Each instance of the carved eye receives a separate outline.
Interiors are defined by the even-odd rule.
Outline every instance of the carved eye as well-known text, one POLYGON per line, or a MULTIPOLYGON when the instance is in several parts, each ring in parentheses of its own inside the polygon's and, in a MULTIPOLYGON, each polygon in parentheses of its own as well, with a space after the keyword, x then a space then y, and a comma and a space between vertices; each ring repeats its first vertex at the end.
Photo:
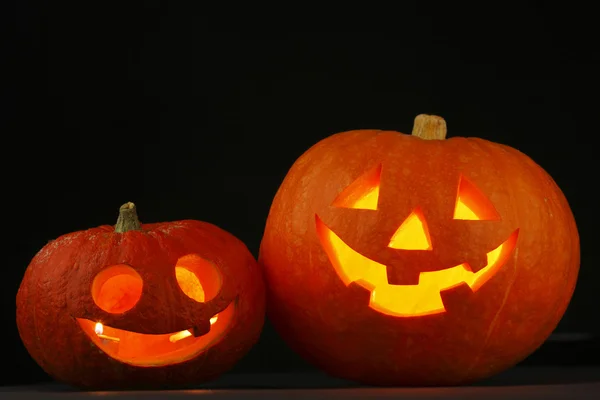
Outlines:
POLYGON ((217 295, 221 288, 222 284, 222 277, 217 267, 211 262, 203 258, 196 254, 191 254, 179 258, 175 267, 175 271, 176 279, 183 293, 194 300, 201 303, 210 301, 217 295))
POLYGON ((423 214, 420 208, 418 206, 403 222, 393 235, 387 247, 404 250, 432 250, 432 246, 429 231, 423 214))
POLYGON ((490 201, 473 183, 463 176, 461 176, 459 182, 458 189, 453 218, 459 220, 500 220, 500 215, 490 201))
POLYGON ((382 169, 381 164, 370 170, 358 178, 338 195, 331 205, 342 208, 360 209, 377 210, 379 194, 381 170, 382 169))
POLYGON ((122 313, 132 309, 141 297, 143 284, 141 276, 130 266, 123 264, 118 264, 106 268, 99 272, 94 279, 92 285, 92 297, 97 306, 104 311, 110 313, 122 313))

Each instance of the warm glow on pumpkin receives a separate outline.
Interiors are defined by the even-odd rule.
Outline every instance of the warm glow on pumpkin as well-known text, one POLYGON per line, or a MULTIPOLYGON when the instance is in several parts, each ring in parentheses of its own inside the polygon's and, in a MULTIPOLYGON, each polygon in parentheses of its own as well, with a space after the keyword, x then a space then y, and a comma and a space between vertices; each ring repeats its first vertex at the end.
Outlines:
POLYGON ((500 216, 495 208, 488 198, 471 182, 463 176, 461 176, 459 182, 455 208, 453 218, 459 220, 500 220, 500 216))
POLYGON ((454 219, 465 220, 480 220, 474 212, 474 211, 469 208, 460 197, 458 197, 454 213, 454 219))
POLYGON ((358 209, 377 210, 379 196, 380 178, 382 167, 380 164, 357 179, 351 184, 334 200, 333 205, 336 207, 340 207, 358 209))
MULTIPOLYGON (((370 307, 385 314, 397 316, 420 316, 444 312, 445 309, 440 292, 465 283, 475 292, 494 275, 501 266, 505 264, 515 245, 518 234, 518 229, 505 242, 486 254, 487 262, 485 267, 474 273, 466 262, 444 270, 420 272, 418 285, 392 285, 388 283, 386 266, 364 256, 353 249, 323 223, 317 215, 317 232, 323 247, 335 269, 345 285, 355 282, 371 291, 370 307)), ((468 180, 461 177, 453 219, 474 220, 495 219, 500 217, 487 198, 468 180)), ((417 208, 407 218, 392 236, 388 247, 405 250, 431 250, 432 246, 427 225, 421 210, 417 208)), ((369 181, 377 187, 376 191, 372 188, 367 187, 363 180, 360 187, 353 183, 353 193, 358 186, 367 193, 379 192, 379 182, 373 179, 369 181)), ((354 201, 361 205, 362 199, 354 195, 354 201)), ((347 189, 344 196, 337 197, 349 199, 347 189)), ((345 207, 354 208, 352 204, 346 202, 345 207)))
POLYGON ((175 270, 176 274, 176 279, 182 291, 189 297, 199 302, 204 302, 205 297, 203 288, 197 276, 192 272, 183 267, 176 266, 175 270))
POLYGON ((235 311, 235 303, 231 303, 227 308, 211 318, 211 330, 202 336, 194 337, 190 330, 164 334, 145 334, 123 330, 104 325, 100 322, 77 318, 77 321, 82 329, 89 337, 92 342, 109 356, 119 361, 136 366, 156 366, 167 365, 185 361, 194 357, 221 338, 227 330, 233 319, 235 311))
MULTIPOLYGON (((422 113, 415 118, 412 134, 380 129, 354 129, 332 135, 311 146, 292 164, 276 193, 268 213, 258 259, 266 280, 268 317, 279 334, 293 350, 327 374, 369 386, 400 387, 442 387, 473 384, 515 366, 543 343, 562 318, 576 287, 581 259, 580 236, 569 202, 551 176, 527 155, 509 146, 456 131, 446 140, 447 128, 444 118, 422 113)), ((471 127, 470 132, 486 127, 471 127)))
POLYGON ((217 267, 212 263, 196 254, 191 254, 180 258, 177 262, 175 269, 175 276, 178 284, 184 294, 198 302, 207 302, 213 299, 217 295, 221 288, 222 282, 222 278, 217 267))
MULTIPOLYGON (((211 345, 223 335, 229 326, 235 310, 235 303, 231 303, 226 309, 210 318, 210 331, 203 335, 196 337, 192 334, 194 326, 182 331, 164 334, 145 334, 123 330, 108 326, 99 321, 77 318, 78 323, 94 343, 111 357, 128 364, 140 366, 153 366, 166 365, 184 361, 194 357, 205 348, 211 345)), ((105 268, 95 276, 92 286, 92 297, 97 306, 108 313, 122 313, 132 309, 141 298, 143 283, 141 276, 131 266, 120 264, 105 268)), ((221 287, 221 275, 215 265, 196 254, 190 254, 178 259, 175 269, 175 278, 183 294, 200 303, 207 302, 217 295, 221 287)))
POLYGON ((130 266, 123 264, 119 264, 107 268, 102 271, 95 277, 92 287, 92 297, 97 306, 103 310, 110 313, 122 313, 129 310, 134 307, 141 297, 142 293, 143 281, 139 274, 130 266))
POLYGON ((406 250, 431 250, 432 248, 430 236, 423 214, 420 209, 417 209, 410 214, 393 235, 388 246, 392 248, 406 250))

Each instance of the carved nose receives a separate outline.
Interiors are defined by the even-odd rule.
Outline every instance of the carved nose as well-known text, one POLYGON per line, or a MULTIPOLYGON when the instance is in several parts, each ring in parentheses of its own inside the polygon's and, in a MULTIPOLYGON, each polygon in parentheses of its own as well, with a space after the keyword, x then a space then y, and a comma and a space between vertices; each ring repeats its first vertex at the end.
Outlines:
POLYGON ((428 228, 423 214, 420 208, 416 208, 403 222, 392 236, 388 245, 390 248, 402 250, 432 250, 432 246, 428 228))

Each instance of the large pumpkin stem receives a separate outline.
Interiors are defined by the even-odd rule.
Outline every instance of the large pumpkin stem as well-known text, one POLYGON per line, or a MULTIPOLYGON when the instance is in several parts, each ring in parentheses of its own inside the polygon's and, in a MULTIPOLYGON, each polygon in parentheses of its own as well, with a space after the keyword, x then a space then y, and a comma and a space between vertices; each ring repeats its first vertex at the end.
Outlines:
POLYGON ((412 136, 416 136, 422 139, 429 140, 441 140, 445 139, 447 131, 446 123, 444 119, 438 116, 424 114, 420 114, 415 118, 412 132, 412 136))
POLYGON ((129 202, 122 205, 119 210, 119 214, 117 222, 115 226, 115 232, 122 233, 133 230, 141 230, 141 224, 138 218, 135 203, 129 202))

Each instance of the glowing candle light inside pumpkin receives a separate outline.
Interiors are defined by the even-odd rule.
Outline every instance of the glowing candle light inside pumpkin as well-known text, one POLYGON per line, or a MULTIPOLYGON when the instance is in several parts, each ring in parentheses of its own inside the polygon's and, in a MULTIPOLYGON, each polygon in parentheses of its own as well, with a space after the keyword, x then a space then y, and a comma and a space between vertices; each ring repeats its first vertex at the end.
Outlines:
POLYGON ((103 324, 99 322, 97 322, 94 329, 95 332, 100 339, 115 342, 120 342, 120 338, 108 336, 103 334, 104 328, 103 329, 103 324))
POLYGON ((181 331, 177 333, 170 336, 169 338, 170 342, 174 343, 185 338, 192 336, 192 333, 188 330, 184 330, 186 331, 181 331))

